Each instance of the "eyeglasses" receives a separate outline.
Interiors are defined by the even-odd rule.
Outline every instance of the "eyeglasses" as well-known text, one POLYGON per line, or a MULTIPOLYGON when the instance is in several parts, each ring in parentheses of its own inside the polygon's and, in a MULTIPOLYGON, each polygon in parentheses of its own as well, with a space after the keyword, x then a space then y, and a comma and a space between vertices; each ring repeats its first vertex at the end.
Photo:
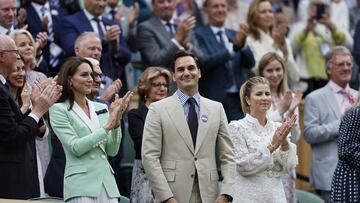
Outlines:
POLYGON ((350 67, 350 68, 354 65, 350 62, 341 62, 339 63, 331 62, 340 68, 350 67))
POLYGON ((155 88, 162 88, 160 87, 168 88, 169 86, 169 84, 165 83, 151 83, 151 86, 155 88))
POLYGON ((18 50, 0 50, 0 53, 13 52, 15 52, 17 56, 20 56, 20 54, 18 50))

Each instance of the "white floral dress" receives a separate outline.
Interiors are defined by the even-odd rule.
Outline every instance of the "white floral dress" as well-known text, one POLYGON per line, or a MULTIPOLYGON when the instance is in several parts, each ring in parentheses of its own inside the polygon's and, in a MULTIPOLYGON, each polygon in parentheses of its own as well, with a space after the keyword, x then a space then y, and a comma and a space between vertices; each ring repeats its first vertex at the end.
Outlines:
POLYGON ((267 203, 286 203, 286 199, 283 186, 280 177, 282 173, 290 171, 297 165, 296 145, 289 142, 289 150, 285 151, 281 151, 280 147, 271 154, 267 147, 270 144, 275 131, 281 124, 272 121, 268 119, 265 126, 260 125, 257 119, 247 114, 244 119, 237 121, 232 121, 229 125, 229 132, 233 142, 235 150, 236 172, 237 170, 236 182, 234 186, 234 192, 233 203, 258 203, 262 202, 267 203))

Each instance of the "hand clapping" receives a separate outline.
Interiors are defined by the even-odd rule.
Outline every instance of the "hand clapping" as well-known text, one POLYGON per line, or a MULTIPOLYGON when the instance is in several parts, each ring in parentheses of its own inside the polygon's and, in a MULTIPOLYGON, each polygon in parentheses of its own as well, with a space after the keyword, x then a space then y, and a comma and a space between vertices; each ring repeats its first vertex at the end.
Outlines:
POLYGON ((128 91, 123 98, 119 98, 117 94, 115 95, 115 99, 111 104, 109 108, 109 111, 110 115, 107 123, 104 127, 104 128, 107 132, 112 129, 117 128, 120 124, 121 119, 123 114, 128 106, 128 105, 133 94, 132 92, 128 91))
POLYGON ((282 123, 282 125, 276 130, 274 135, 273 136, 271 144, 268 147, 271 153, 277 149, 280 145, 283 147, 287 147, 288 145, 287 136, 295 124, 296 120, 297 120, 296 115, 292 115, 290 119, 288 119, 282 123))

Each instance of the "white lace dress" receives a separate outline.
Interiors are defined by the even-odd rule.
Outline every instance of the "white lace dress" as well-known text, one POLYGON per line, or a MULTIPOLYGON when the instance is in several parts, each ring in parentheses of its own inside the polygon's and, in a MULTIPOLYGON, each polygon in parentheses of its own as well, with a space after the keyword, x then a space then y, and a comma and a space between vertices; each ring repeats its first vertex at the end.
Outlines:
POLYGON ((296 145, 290 142, 289 143, 289 150, 283 151, 279 148, 271 154, 267 147, 271 142, 272 137, 276 129, 282 124, 268 120, 266 126, 261 126, 257 119, 247 114, 244 119, 237 121, 232 121, 229 125, 229 130, 234 146, 235 150, 236 172, 237 170, 236 182, 234 188, 234 192, 233 203, 286 203, 286 200, 283 186, 280 177, 283 172, 291 171, 297 164, 296 145))

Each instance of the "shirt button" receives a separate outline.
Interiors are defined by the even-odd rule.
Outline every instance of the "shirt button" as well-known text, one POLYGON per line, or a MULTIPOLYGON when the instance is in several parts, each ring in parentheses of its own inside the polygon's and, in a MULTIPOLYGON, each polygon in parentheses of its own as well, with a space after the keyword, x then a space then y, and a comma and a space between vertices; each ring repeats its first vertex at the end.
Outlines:
POLYGON ((194 174, 191 174, 191 178, 194 178, 194 174))
POLYGON ((95 159, 95 155, 91 155, 90 158, 90 159, 94 160, 95 159))
POLYGON ((106 156, 105 155, 101 155, 101 158, 105 160, 106 158, 106 156))
POLYGON ((195 157, 194 160, 197 161, 197 157, 195 157))

